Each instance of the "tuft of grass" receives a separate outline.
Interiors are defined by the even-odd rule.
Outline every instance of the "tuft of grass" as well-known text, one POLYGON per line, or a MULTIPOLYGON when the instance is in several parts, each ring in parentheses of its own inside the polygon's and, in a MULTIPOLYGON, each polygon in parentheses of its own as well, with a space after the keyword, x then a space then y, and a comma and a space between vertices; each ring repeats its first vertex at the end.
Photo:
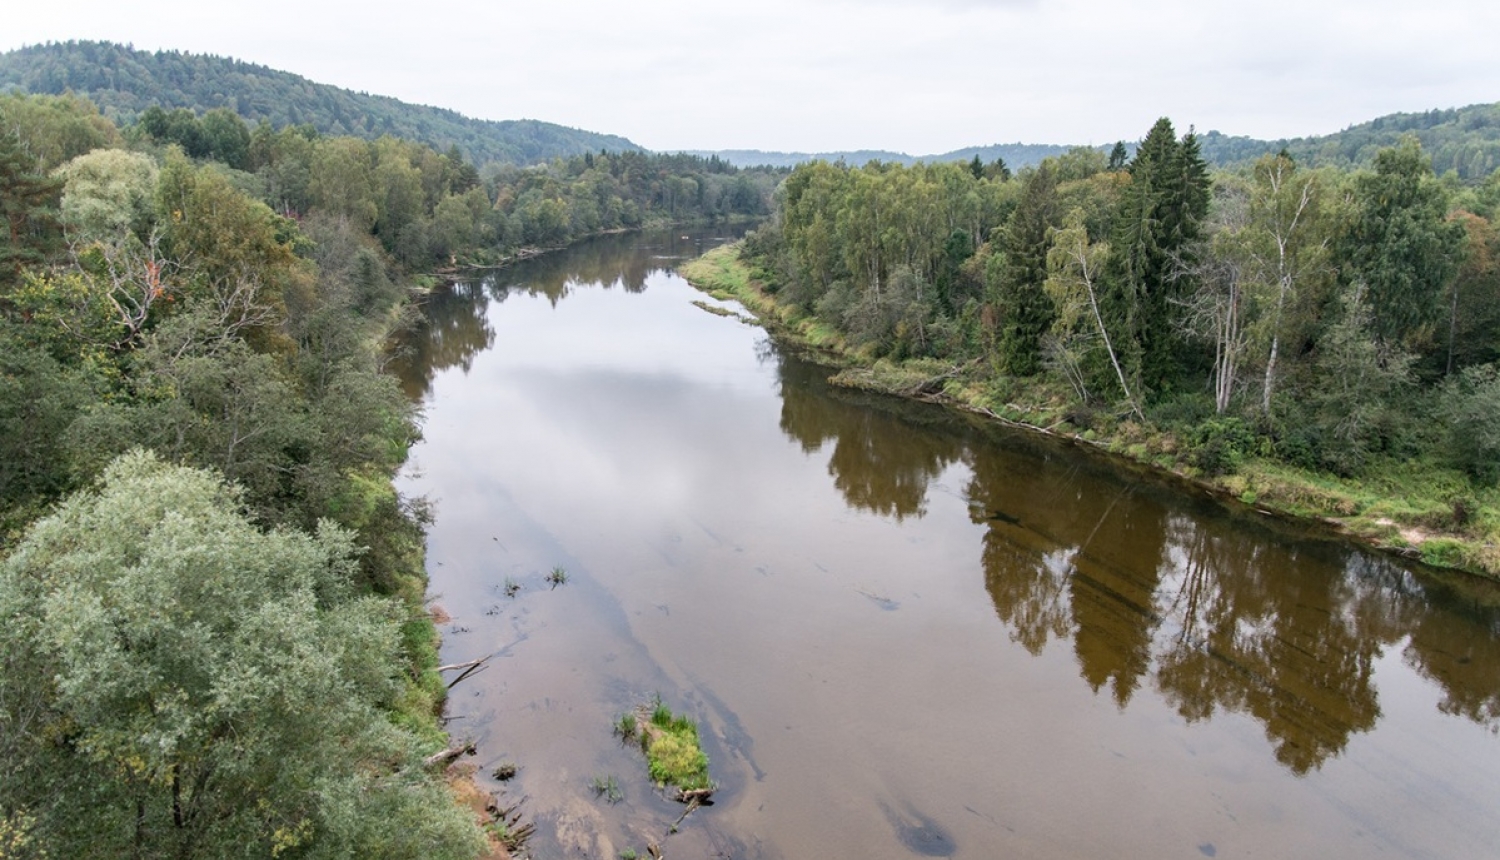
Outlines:
POLYGON ((591 787, 596 797, 602 797, 612 805, 624 800, 624 793, 615 776, 609 775, 605 776, 595 776, 591 782, 591 787))
POLYGON ((632 713, 626 713, 619 717, 614 728, 614 732, 620 736, 623 740, 629 740, 634 738, 638 730, 636 714, 632 713))
POLYGON ((546 577, 546 581, 555 589, 557 586, 565 584, 568 579, 568 573, 560 566, 555 566, 546 577))
POLYGON ((521 589, 521 585, 510 577, 506 577, 503 588, 503 592, 506 597, 511 598, 515 597, 521 589))

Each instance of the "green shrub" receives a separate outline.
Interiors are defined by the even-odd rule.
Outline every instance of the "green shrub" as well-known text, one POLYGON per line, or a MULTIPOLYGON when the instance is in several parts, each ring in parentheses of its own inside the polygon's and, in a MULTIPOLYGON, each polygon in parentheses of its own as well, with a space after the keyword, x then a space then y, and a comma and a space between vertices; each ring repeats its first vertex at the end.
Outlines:
POLYGON ((1500 477, 1500 371, 1493 364, 1465 369, 1458 379, 1449 381, 1444 390, 1445 410, 1448 425, 1449 449, 1455 464, 1482 485, 1493 486, 1500 477))
POLYGON ((1256 441, 1253 433, 1243 421, 1235 417, 1218 417, 1203 422, 1193 429, 1190 439, 1189 461, 1207 475, 1219 475, 1235 471, 1240 465, 1246 455, 1254 450, 1256 441))

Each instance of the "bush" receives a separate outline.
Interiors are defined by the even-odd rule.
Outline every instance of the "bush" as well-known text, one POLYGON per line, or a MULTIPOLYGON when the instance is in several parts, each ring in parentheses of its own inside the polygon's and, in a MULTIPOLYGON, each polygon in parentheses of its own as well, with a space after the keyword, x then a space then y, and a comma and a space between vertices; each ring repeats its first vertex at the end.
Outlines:
POLYGON ((1150 415, 1152 422, 1162 427, 1193 428, 1214 420, 1219 420, 1212 397, 1201 393, 1177 393, 1151 406, 1150 415))
POLYGON ((1309 470, 1316 470, 1322 464, 1321 439, 1316 427, 1298 426, 1287 430, 1275 438, 1273 449, 1276 457, 1289 465, 1309 470))
POLYGON ((1234 471, 1240 466, 1245 455, 1251 452, 1255 445, 1255 436, 1248 426, 1237 417, 1220 417, 1202 423, 1193 429, 1189 454, 1190 462, 1207 475, 1218 475, 1234 471))

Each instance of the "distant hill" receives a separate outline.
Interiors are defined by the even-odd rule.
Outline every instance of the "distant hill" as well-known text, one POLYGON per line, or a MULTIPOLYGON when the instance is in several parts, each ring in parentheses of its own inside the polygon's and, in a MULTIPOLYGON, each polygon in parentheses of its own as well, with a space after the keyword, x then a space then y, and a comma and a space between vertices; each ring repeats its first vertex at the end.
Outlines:
MULTIPOLYGON (((1395 145, 1406 133, 1417 136, 1439 176, 1451 170, 1464 182, 1480 182, 1500 167, 1500 103, 1414 113, 1390 114, 1330 135, 1273 140, 1263 140, 1211 131, 1198 136, 1203 156, 1212 166, 1235 167, 1284 148, 1298 161, 1311 166, 1353 167, 1370 164, 1377 150, 1395 145)), ((1061 155, 1072 147, 1062 145, 1014 143, 962 148, 944 154, 917 156, 887 151, 856 151, 812 153, 747 150, 700 151, 691 153, 706 157, 714 155, 739 167, 760 165, 789 166, 816 159, 860 165, 872 160, 900 163, 970 161, 975 155, 988 164, 1001 157, 1013 171, 1040 163, 1045 158, 1061 155)), ((1108 153, 1114 142, 1096 148, 1108 153)), ((1135 143, 1127 140, 1127 149, 1133 154, 1135 143)))
POLYGON ((863 165, 871 161, 892 162, 910 165, 915 159, 904 153, 876 150, 842 151, 813 153, 752 150, 685 150, 683 154, 707 158, 717 157, 740 168, 763 166, 778 168, 786 168, 814 160, 836 162, 841 160, 850 165, 863 165))
POLYGON ((1347 167, 1368 164, 1379 149, 1395 145, 1405 134, 1413 134, 1421 141, 1424 151, 1432 158, 1434 170, 1440 175, 1453 171, 1465 182, 1478 182, 1500 168, 1500 103, 1414 113, 1400 113, 1384 116, 1330 135, 1266 141, 1209 132, 1200 137, 1203 155, 1210 163, 1221 166, 1233 166, 1285 148, 1296 160, 1310 165, 1347 167))
POLYGON ((535 120, 488 121, 469 118, 451 110, 414 104, 316 83, 300 76, 228 58, 171 51, 147 52, 108 42, 74 41, 31 46, 0 54, 0 89, 57 95, 69 90, 92 99, 115 123, 128 124, 150 105, 201 111, 228 106, 252 124, 263 118, 275 126, 310 124, 325 134, 374 138, 387 134, 423 142, 443 150, 455 144, 475 163, 496 162, 526 164, 603 150, 644 151, 641 147, 622 137, 579 130, 535 120))
POLYGON ((739 167, 769 166, 774 167, 792 167, 798 164, 815 160, 834 162, 841 161, 858 167, 873 160, 909 166, 918 162, 938 163, 956 161, 971 161, 976 153, 984 163, 992 163, 999 157, 1013 170, 1038 164, 1045 158, 1066 153, 1071 147, 1060 145, 1014 143, 965 148, 938 155, 913 156, 905 153, 880 150, 837 151, 812 153, 751 150, 696 150, 685 153, 702 157, 717 157, 739 167))

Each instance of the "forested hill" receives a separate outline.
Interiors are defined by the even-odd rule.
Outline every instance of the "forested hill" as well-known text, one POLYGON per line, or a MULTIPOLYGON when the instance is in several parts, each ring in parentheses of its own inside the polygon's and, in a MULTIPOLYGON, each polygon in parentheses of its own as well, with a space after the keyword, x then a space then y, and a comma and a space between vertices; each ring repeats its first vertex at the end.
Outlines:
POLYGON ((623 137, 588 132, 534 120, 490 121, 469 118, 451 110, 419 105, 316 83, 294 74, 228 58, 171 51, 147 52, 108 42, 73 41, 26 47, 0 55, 0 91, 17 89, 34 94, 59 95, 70 90, 93 100, 107 117, 124 126, 153 104, 167 109, 186 108, 199 113, 226 106, 253 124, 263 118, 275 126, 310 124, 325 135, 348 135, 370 139, 388 135, 426 143, 443 151, 456 144, 473 163, 500 162, 523 165, 604 150, 618 152, 643 150, 623 137))
POLYGON ((1440 176, 1452 170, 1465 182, 1480 182, 1500 167, 1500 103, 1414 113, 1400 113, 1384 116, 1330 135, 1270 141, 1227 135, 1212 131, 1199 137, 1202 155, 1210 163, 1221 167, 1251 162, 1262 155, 1278 153, 1283 147, 1299 162, 1313 166, 1353 167, 1370 165, 1378 150, 1397 145, 1404 135, 1414 135, 1431 158, 1434 172, 1440 176))
MULTIPOLYGON (((1264 140, 1212 131, 1198 136, 1202 156, 1211 166, 1236 167, 1285 149, 1300 163, 1310 166, 1357 167, 1371 165, 1376 151, 1397 145, 1405 134, 1416 135, 1438 176, 1453 170, 1461 180, 1478 183, 1500 167, 1500 103, 1414 113, 1390 114, 1330 135, 1272 140, 1264 140)), ((888 151, 845 151, 814 153, 749 150, 697 151, 690 153, 704 157, 714 156, 740 167, 764 165, 786 167, 817 160, 860 166, 872 160, 911 166, 917 162, 940 163, 978 159, 987 164, 1000 159, 1013 170, 1040 164, 1045 158, 1061 156, 1071 148, 1063 145, 1014 143, 967 147, 941 154, 918 156, 888 151)), ((1114 142, 1092 147, 1108 154, 1114 142)), ((1134 154, 1134 143, 1125 143, 1129 154, 1134 154)))

